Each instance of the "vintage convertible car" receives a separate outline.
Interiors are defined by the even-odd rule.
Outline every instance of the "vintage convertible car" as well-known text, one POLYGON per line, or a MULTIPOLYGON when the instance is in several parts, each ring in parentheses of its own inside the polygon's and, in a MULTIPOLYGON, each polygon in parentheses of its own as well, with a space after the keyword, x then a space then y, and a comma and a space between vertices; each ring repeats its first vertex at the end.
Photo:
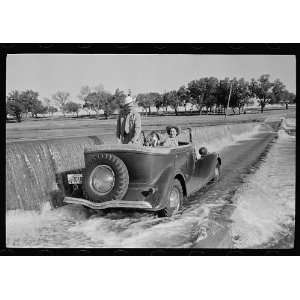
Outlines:
POLYGON ((194 145, 191 140, 187 142, 179 142, 179 147, 148 147, 131 144, 111 144, 97 145, 90 148, 86 148, 84 152, 85 168, 75 174, 65 174, 67 180, 65 180, 67 186, 63 200, 64 203, 80 204, 86 207, 96 210, 110 208, 129 208, 140 209, 157 212, 159 216, 171 216, 177 213, 182 207, 184 201, 191 194, 197 191, 209 182, 218 179, 220 171, 221 160, 217 153, 206 153, 199 158, 194 145))

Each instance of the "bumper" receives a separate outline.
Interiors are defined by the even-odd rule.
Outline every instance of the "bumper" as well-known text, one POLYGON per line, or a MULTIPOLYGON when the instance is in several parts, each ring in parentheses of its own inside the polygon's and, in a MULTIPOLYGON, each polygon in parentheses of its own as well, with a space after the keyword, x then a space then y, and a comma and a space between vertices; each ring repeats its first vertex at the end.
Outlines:
POLYGON ((91 201, 84 199, 81 198, 65 197, 63 201, 64 203, 73 204, 79 204, 85 206, 86 206, 92 209, 96 209, 117 208, 130 208, 149 209, 147 210, 152 209, 152 208, 151 204, 145 201, 133 201, 117 200, 113 200, 100 203, 91 202, 91 201))

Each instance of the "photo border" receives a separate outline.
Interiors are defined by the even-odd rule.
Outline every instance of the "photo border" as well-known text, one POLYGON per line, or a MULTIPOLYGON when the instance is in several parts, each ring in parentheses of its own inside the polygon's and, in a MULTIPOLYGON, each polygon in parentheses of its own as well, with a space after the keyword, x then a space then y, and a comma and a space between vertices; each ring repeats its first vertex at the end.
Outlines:
MULTIPOLYGON (((6 199, 5 190, 5 164, 6 126, 5 117, 6 77, 6 59, 8 54, 122 54, 182 54, 231 55, 292 55, 296 56, 296 99, 297 99, 299 87, 299 66, 300 44, 274 43, 263 44, 251 43, 230 43, 228 44, 214 43, 116 43, 34 43, 2 43, 0 46, 0 78, 1 106, 1 128, 3 141, 1 165, 1 186, 0 217, 0 255, 9 256, 57 256, 99 255, 112 256, 143 256, 147 255, 160 256, 174 256, 183 255, 187 256, 226 255, 266 255, 270 256, 279 255, 300 255, 298 215, 299 209, 299 205, 296 204, 295 221, 295 241, 293 249, 203 249, 161 248, 6 248, 6 212, 4 199, 6 199)), ((296 126, 298 126, 298 109, 296 104, 296 126)), ((297 172, 297 157, 296 160, 296 182, 300 182, 297 172)), ((297 154, 298 144, 296 140, 296 152, 297 154)), ((296 201, 298 192, 296 187, 296 201)))

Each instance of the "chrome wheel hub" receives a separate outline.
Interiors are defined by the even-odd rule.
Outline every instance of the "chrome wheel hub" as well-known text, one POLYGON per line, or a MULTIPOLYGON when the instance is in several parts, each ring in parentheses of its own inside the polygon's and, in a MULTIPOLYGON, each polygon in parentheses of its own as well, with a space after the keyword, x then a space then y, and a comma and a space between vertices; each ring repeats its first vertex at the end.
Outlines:
POLYGON ((115 183, 115 176, 114 172, 110 166, 106 165, 99 165, 92 171, 90 175, 89 184, 92 190, 96 193, 102 195, 108 194, 113 188, 115 183))
POLYGON ((169 200, 170 204, 170 208, 174 209, 175 211, 179 209, 180 205, 180 194, 177 188, 173 188, 170 194, 169 200))
POLYGON ((219 175, 219 168, 216 167, 215 170, 215 177, 218 177, 219 175))

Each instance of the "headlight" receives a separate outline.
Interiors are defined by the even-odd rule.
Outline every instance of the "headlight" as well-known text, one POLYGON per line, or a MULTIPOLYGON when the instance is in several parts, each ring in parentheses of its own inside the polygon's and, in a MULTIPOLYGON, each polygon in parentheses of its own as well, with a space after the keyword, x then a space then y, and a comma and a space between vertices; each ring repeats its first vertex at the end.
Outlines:
POLYGON ((107 165, 98 165, 91 173, 89 183, 91 188, 97 193, 104 195, 108 193, 113 189, 115 181, 115 175, 111 167, 107 165))

